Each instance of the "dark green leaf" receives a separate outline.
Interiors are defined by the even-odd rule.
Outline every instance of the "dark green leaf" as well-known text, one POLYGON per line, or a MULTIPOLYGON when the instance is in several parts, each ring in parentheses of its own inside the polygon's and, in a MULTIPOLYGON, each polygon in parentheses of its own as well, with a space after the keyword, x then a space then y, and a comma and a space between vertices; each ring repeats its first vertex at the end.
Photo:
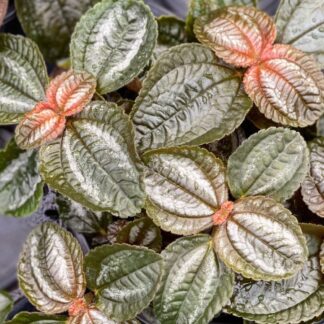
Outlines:
POLYGON ((13 318, 13 319, 5 323, 8 324, 61 324, 66 323, 66 317, 62 316, 46 315, 47 314, 38 313, 34 313, 22 312, 18 314, 13 318))
POLYGON ((273 128, 262 130, 248 138, 230 157, 228 163, 228 182, 232 195, 237 198, 245 196, 258 195, 267 195, 279 201, 283 201, 291 197, 298 188, 306 176, 309 165, 309 156, 306 143, 302 137, 298 132, 285 128, 273 128))
POLYGON ((280 204, 269 198, 259 196, 257 197, 250 197, 241 199, 234 204, 234 208, 227 222, 219 226, 214 236, 214 247, 218 255, 226 265, 247 278, 251 278, 255 280, 279 280, 293 276, 303 265, 306 260, 308 253, 306 241, 298 223, 296 218, 285 208, 280 204))
POLYGON ((302 193, 303 199, 311 211, 315 213, 320 217, 324 217, 324 137, 320 137, 310 142, 308 146, 310 151, 310 171, 302 185, 302 193))
POLYGON ((31 150, 29 151, 24 151, 18 148, 13 139, 8 144, 5 149, 0 151, 0 213, 12 216, 23 216, 31 214, 38 208, 43 196, 43 183, 38 172, 37 152, 31 150))
POLYGON ((137 247, 124 244, 117 244, 113 245, 103 245, 91 251, 86 257, 85 264, 85 268, 88 285, 90 289, 95 291, 97 299, 96 305, 101 310, 110 318, 121 321, 127 320, 132 318, 147 306, 154 297, 162 274, 162 258, 154 252, 144 247, 137 247))
POLYGON ((92 5, 99 0, 15 0, 15 5, 19 20, 27 36, 34 40, 39 46, 42 52, 47 59, 51 61, 58 59, 67 57, 69 54, 69 44, 71 35, 77 22, 83 14, 92 5))
POLYGON ((282 0, 280 4, 275 18, 277 27, 277 41, 281 43, 291 44, 298 49, 315 56, 319 62, 322 68, 324 68, 324 49, 323 45, 324 37, 324 4, 322 0, 282 0))
POLYGON ((138 97, 135 102, 133 113, 133 120, 136 132, 136 142, 140 151, 164 147, 168 147, 186 144, 199 145, 220 139, 234 131, 242 122, 245 116, 252 105, 251 101, 241 88, 241 77, 235 70, 223 65, 216 57, 212 50, 200 44, 186 44, 176 46, 165 52, 157 61, 148 74, 138 97))
POLYGON ((0 124, 13 124, 18 122, 23 117, 26 112, 31 111, 38 101, 44 100, 45 95, 45 88, 48 83, 47 73, 45 64, 37 46, 30 40, 21 36, 16 36, 9 34, 0 34, 0 90, 1 94, 0 101, 0 124))
POLYGON ((173 233, 185 235, 197 233, 213 225, 213 214, 218 210, 222 203, 228 200, 228 191, 225 182, 225 171, 222 161, 218 159, 211 153, 204 149, 193 147, 184 147, 180 148, 171 148, 155 150, 144 154, 143 159, 147 166, 145 181, 147 197, 146 207, 148 216, 159 226, 163 229, 173 233))
POLYGON ((161 250, 162 240, 160 229, 147 217, 143 217, 130 222, 124 226, 118 233, 116 239, 116 243, 127 243, 132 245, 136 245, 145 246, 158 252, 161 250))
POLYGON ((60 313, 66 311, 74 300, 83 296, 86 284, 83 271, 83 253, 76 239, 70 233, 53 223, 46 222, 35 228, 29 235, 23 247, 18 266, 18 274, 19 286, 32 304, 40 311, 50 314, 60 313))
POLYGON ((140 212, 144 202, 144 196, 142 180, 142 166, 137 156, 134 144, 132 124, 128 117, 116 104, 99 101, 93 101, 79 114, 69 120, 65 132, 61 138, 41 148, 40 153, 40 171, 47 184, 66 196, 90 209, 98 211, 107 211, 122 217, 128 217, 140 212))
POLYGON ((5 320, 12 309, 13 307, 13 302, 12 298, 8 293, 4 291, 0 291, 0 323, 4 323, 5 320))
POLYGON ((148 63, 155 47, 157 35, 157 26, 153 16, 148 7, 141 0, 105 0, 98 4, 84 15, 76 26, 71 43, 71 55, 72 67, 77 70, 84 70, 94 75, 98 79, 98 93, 108 93, 120 88, 128 83, 138 75, 148 63))
POLYGON ((184 323, 188 324, 193 323, 197 324, 208 323, 222 308, 227 303, 233 292, 234 276, 232 272, 225 267, 223 263, 219 261, 213 250, 210 236, 206 235, 197 235, 178 239, 167 247, 162 253, 165 264, 165 269, 159 290, 154 301, 154 310, 161 324, 172 323, 184 323))

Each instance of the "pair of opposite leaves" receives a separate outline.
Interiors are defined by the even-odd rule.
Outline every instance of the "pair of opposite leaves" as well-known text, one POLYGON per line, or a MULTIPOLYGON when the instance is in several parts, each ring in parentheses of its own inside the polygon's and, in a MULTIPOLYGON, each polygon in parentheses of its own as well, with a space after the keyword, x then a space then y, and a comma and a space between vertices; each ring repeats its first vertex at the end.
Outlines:
POLYGON ((313 58, 289 45, 274 44, 276 37, 276 28, 272 18, 265 13, 250 7, 229 7, 217 10, 209 15, 198 18, 195 23, 194 30, 199 41, 213 49, 216 55, 228 63, 238 67, 248 68, 244 75, 243 81, 245 90, 262 113, 268 118, 275 122, 296 127, 304 127, 312 124, 323 114, 324 98, 324 80, 322 72, 313 58))

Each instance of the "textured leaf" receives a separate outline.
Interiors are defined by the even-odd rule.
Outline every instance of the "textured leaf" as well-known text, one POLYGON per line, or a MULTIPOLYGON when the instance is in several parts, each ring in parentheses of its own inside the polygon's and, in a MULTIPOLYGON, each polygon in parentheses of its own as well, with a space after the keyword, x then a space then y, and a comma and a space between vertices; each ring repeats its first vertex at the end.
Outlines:
POLYGON ((228 267, 232 268, 236 272, 241 273, 244 277, 256 280, 279 280, 293 276, 302 266, 305 261, 308 253, 305 239, 296 219, 291 213, 280 204, 275 202, 273 199, 260 196, 258 197, 250 197, 239 200, 234 205, 234 209, 226 223, 220 226, 214 236, 214 247, 218 255, 228 267))
POLYGON ((16 315, 13 319, 5 323, 8 324, 62 324, 66 323, 66 317, 62 316, 52 315, 48 315, 40 313, 35 313, 37 312, 31 313, 25 312, 21 312, 16 315))
POLYGON ((316 139, 309 143, 310 157, 310 171, 302 185, 302 193, 303 199, 311 211, 315 213, 320 217, 324 217, 324 138, 322 137, 316 139))
POLYGON ((237 281, 231 304, 227 310, 237 316, 260 323, 280 323, 284 324, 305 322, 321 314, 324 309, 324 285, 320 282, 323 278, 320 272, 318 257, 311 257, 305 264, 303 268, 292 278, 276 282, 257 281, 257 282, 242 280, 237 281))
POLYGON ((223 65, 217 59, 212 51, 206 47, 198 44, 184 44, 172 48, 163 54, 149 72, 138 97, 135 102, 133 113, 133 121, 135 125, 137 146, 140 151, 162 147, 166 147, 188 144, 198 145, 214 141, 229 134, 240 125, 251 106, 251 102, 241 88, 241 76, 234 70, 223 65))
POLYGON ((278 42, 283 43, 290 44, 304 52, 315 55, 315 56, 320 63, 322 68, 324 68, 324 50, 323 46, 324 36, 324 4, 322 0, 290 0, 288 1, 282 0, 278 9, 275 20, 278 32, 277 39, 278 42))
POLYGON ((45 95, 45 88, 48 84, 47 73, 45 63, 41 55, 37 46, 30 40, 21 36, 16 36, 8 34, 0 34, 0 90, 1 94, 0 101, 0 124, 12 124, 17 123, 23 117, 25 113, 33 109, 36 103, 44 99, 45 95))
POLYGON ((308 252, 309 257, 314 256, 318 256, 318 255, 320 251, 321 244, 324 238, 324 226, 316 224, 306 223, 300 223, 300 226, 303 232, 306 239, 308 249, 309 253, 308 252))
POLYGON ((0 323, 4 323, 7 316, 9 314, 13 307, 13 302, 12 298, 7 292, 1 291, 0 292, 0 323))
POLYGON ((245 90, 262 113, 268 118, 275 122, 296 127, 304 127, 313 124, 322 114, 324 110, 324 82, 323 75, 315 61, 312 57, 301 52, 288 45, 275 45, 263 58, 262 64, 251 66, 244 75, 244 82, 245 90))
POLYGON ((62 134, 64 130, 66 122, 65 117, 52 110, 51 106, 46 102, 39 102, 32 111, 26 114, 24 118, 20 122, 16 129, 15 133, 16 133, 15 139, 17 143, 20 148, 25 149, 35 148, 39 146, 52 141, 62 134))
POLYGON ((322 274, 324 274, 324 239, 321 245, 320 252, 320 262, 321 270, 322 274))
POLYGON ((29 235, 23 247, 18 266, 18 274, 19 286, 32 304, 39 310, 48 314, 60 313, 66 311, 74 300, 83 296, 86 284, 83 272, 83 253, 76 239, 69 233, 54 223, 45 222, 34 229, 29 235))
POLYGON ((116 242, 119 243, 127 243, 132 245, 136 245, 145 246, 158 252, 160 252, 162 243, 162 239, 160 229, 156 226, 154 224, 148 217, 143 217, 130 222, 126 225, 117 233, 116 242))
POLYGON ((92 97, 95 92, 96 86, 96 80, 93 76, 86 72, 77 72, 70 70, 61 74, 52 80, 46 92, 46 96, 49 103, 55 111, 59 112, 65 116, 70 116, 79 112, 90 102, 92 97))
POLYGON ((91 251, 86 257, 85 264, 85 268, 88 285, 90 289, 95 291, 97 299, 96 305, 101 310, 110 318, 121 321, 131 319, 148 305, 154 296, 161 278, 162 270, 162 258, 154 252, 146 248, 131 246, 124 244, 117 244, 113 245, 103 245, 91 251))
POLYGON ((222 203, 228 200, 228 191, 225 182, 225 172, 223 163, 212 154, 205 150, 200 148, 190 147, 183 147, 181 148, 175 148, 161 149, 146 153, 143 157, 143 159, 147 166, 145 181, 147 197, 146 210, 149 217, 160 227, 165 230, 173 233, 185 235, 197 233, 213 225, 213 214, 218 210, 222 203))
POLYGON ((317 135, 320 136, 324 137, 324 113, 317 122, 317 135))
POLYGON ((302 137, 298 132, 285 128, 273 128, 262 130, 248 138, 230 157, 228 161, 228 182, 230 190, 234 197, 238 198, 243 196, 260 195, 264 195, 269 196, 279 201, 283 201, 291 197, 298 188, 305 177, 309 166, 309 156, 306 143, 302 137))
POLYGON ((8 4, 8 0, 0 0, 0 26, 1 26, 3 22, 7 12, 8 4))
POLYGON ((98 92, 105 93, 111 92, 120 88, 128 83, 142 71, 144 67, 148 64, 156 43, 157 33, 157 27, 153 16, 148 7, 141 0, 122 0, 118 1, 110 0, 106 0, 98 4, 84 15, 76 26, 71 43, 71 55, 72 67, 77 70, 83 70, 89 72, 97 78, 98 84, 98 92))
POLYGON ((42 52, 48 60, 54 61, 54 60, 67 57, 69 53, 69 44, 71 35, 77 22, 83 14, 92 5, 99 0, 15 0, 15 5, 19 20, 27 36, 33 39, 40 47, 42 52))
POLYGON ((90 308, 87 312, 83 313, 80 314, 74 317, 70 317, 69 322, 69 324, 104 324, 119 324, 116 321, 108 319, 106 315, 102 312, 96 308, 90 308))
POLYGON ((276 37, 276 29, 271 17, 270 18, 267 14, 252 7, 228 7, 216 11, 209 15, 198 18, 195 23, 194 30, 197 39, 202 43, 207 45, 213 49, 218 57, 222 58, 226 62, 233 65, 241 67, 247 67, 257 63, 260 59, 264 51, 272 45, 276 37))
POLYGON ((38 172, 37 152, 33 151, 21 151, 16 145, 14 140, 11 140, 4 150, 0 151, 0 213, 12 216, 24 216, 33 213, 38 207, 42 199, 43 193, 43 183, 38 172))
POLYGON ((165 262, 165 269, 159 289, 154 301, 154 310, 161 324, 170 323, 193 323, 197 324, 202 323, 208 323, 222 308, 228 301, 233 292, 234 276, 232 272, 225 267, 223 263, 219 261, 213 250, 210 236, 206 235, 198 235, 194 236, 181 238, 172 243, 162 252, 162 256, 165 262))
POLYGON ((80 204, 65 197, 61 195, 57 195, 56 202, 58 208, 59 216, 65 225, 74 230, 81 233, 89 233, 87 234, 101 233, 105 234, 106 229, 108 225, 112 220, 112 215, 107 213, 101 212, 93 212, 84 207, 80 204))
POLYGON ((63 137, 41 148, 40 153, 40 171, 47 184, 62 194, 92 210, 101 211, 109 211, 115 215, 126 217, 134 215, 140 211, 144 202, 144 196, 142 180, 142 166, 136 154, 134 143, 132 125, 128 117, 116 104, 99 101, 93 101, 79 114, 69 120, 63 137))

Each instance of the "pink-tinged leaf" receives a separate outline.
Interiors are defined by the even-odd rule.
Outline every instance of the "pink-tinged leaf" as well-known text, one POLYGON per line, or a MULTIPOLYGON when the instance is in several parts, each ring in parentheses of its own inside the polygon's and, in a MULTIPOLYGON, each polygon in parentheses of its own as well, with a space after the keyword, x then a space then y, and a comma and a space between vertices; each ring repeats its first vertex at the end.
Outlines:
POLYGON ((86 72, 77 72, 70 70, 61 74, 52 80, 47 90, 46 94, 48 102, 54 107, 56 111, 61 112, 65 116, 70 116, 79 112, 90 102, 95 92, 96 86, 96 79, 90 74, 86 72))
POLYGON ((258 62, 263 52, 269 48, 273 43, 276 37, 276 29, 272 19, 267 14, 252 7, 229 7, 215 11, 209 16, 200 17, 196 21, 194 30, 195 34, 199 41, 207 45, 215 51, 216 55, 228 63, 240 67, 248 67, 258 62))
POLYGON ((8 6, 8 0, 0 0, 0 26, 1 26, 6 15, 8 6))
POLYGON ((248 69, 244 77, 244 86, 246 91, 259 109, 267 118, 273 120, 274 122, 295 127, 304 127, 312 124, 324 113, 324 80, 323 75, 319 67, 313 58, 298 50, 288 45, 274 45, 272 50, 263 53, 262 57, 263 62, 248 69))
POLYGON ((24 119, 20 122, 16 129, 16 141, 19 147, 23 149, 28 149, 37 147, 45 143, 55 139, 64 132, 65 125, 66 121, 64 116, 60 115, 53 110, 51 108, 47 102, 41 102, 36 105, 34 109, 25 115, 24 119))

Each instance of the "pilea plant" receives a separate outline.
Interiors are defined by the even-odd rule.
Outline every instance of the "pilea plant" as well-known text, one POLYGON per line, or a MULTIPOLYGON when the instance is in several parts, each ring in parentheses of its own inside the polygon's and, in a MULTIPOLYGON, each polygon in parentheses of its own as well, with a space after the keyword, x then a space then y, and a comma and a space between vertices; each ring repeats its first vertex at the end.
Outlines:
MULTIPOLYGON (((17 124, 14 137, 0 153, 0 211, 7 216, 24 216, 32 214, 42 202, 43 189, 55 192, 56 213, 63 227, 54 222, 44 222, 31 232, 22 250, 18 265, 18 285, 30 302, 39 312, 18 314, 6 323, 122 323, 139 321, 148 307, 159 323, 208 323, 221 311, 259 323, 296 323, 317 320, 324 312, 324 227, 319 224, 324 216, 324 157, 323 123, 324 103, 323 53, 324 7, 321 0, 281 1, 275 20, 257 8, 253 0, 190 0, 187 22, 174 17, 154 17, 142 0, 62 1, 16 0, 15 6, 26 37, 0 33, 0 123, 4 125, 17 124), (64 227, 85 234, 92 248, 85 256, 77 240, 64 227), (43 56, 47 62, 56 62, 57 68, 49 74, 43 56)), ((9 294, 0 293, 0 322, 6 318, 12 305, 9 294)))

